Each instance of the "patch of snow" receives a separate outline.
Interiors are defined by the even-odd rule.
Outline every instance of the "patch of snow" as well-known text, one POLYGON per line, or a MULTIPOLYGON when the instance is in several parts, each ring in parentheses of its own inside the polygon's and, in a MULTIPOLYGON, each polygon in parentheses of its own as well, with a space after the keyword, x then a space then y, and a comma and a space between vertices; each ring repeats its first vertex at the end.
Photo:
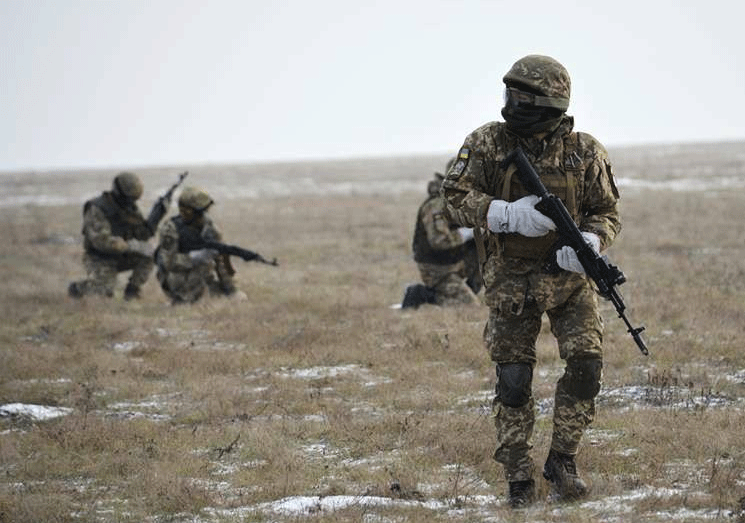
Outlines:
POLYGON ((732 374, 727 374, 723 377, 728 381, 736 383, 745 384, 745 369, 741 369, 732 374))
POLYGON ((74 411, 72 408, 60 407, 52 407, 40 405, 17 403, 11 403, 0 406, 0 417, 19 416, 26 416, 34 419, 40 421, 51 419, 67 415, 74 411))
POLYGON ((143 346, 143 343, 139 341, 125 341, 123 342, 117 342, 112 344, 111 348, 114 352, 127 353, 132 351, 135 349, 143 346))
POLYGON ((300 516, 322 512, 326 513, 354 507, 399 506, 406 506, 413 507, 418 506, 436 510, 448 508, 444 503, 435 500, 423 501, 399 500, 387 497, 373 496, 351 496, 339 495, 326 497, 314 496, 294 496, 268 503, 258 505, 259 510, 290 516, 300 516))
POLYGON ((339 366, 320 366, 302 369, 281 368, 278 376, 289 378, 310 379, 316 379, 339 376, 363 371, 362 367, 357 364, 351 364, 339 366))

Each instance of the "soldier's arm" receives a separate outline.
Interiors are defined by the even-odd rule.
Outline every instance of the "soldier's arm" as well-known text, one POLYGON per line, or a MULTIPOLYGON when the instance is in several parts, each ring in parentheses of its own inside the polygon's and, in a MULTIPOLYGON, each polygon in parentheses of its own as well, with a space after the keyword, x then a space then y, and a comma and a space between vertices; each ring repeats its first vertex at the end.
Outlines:
POLYGON ((437 198, 431 200, 424 205, 422 209, 422 222, 428 242, 432 248, 442 251, 448 250, 459 246, 464 242, 458 231, 457 227, 453 227, 446 209, 446 204, 444 198, 437 198))
POLYGON ((137 239, 142 241, 146 241, 153 237, 154 233, 148 225, 146 220, 139 210, 137 211, 138 223, 134 227, 133 236, 137 239))
POLYGON ((202 230, 201 234, 202 238, 206 241, 222 242, 222 234, 215 225, 213 221, 209 217, 205 216, 205 221, 202 230))
POLYGON ((159 236, 159 242, 157 258, 157 264, 167 271, 179 271, 184 272, 190 270, 195 266, 187 253, 180 253, 178 250, 178 234, 175 226, 171 220, 167 220, 160 229, 159 236))
POLYGON ((460 150, 456 161, 447 174, 442 186, 441 193, 446 200, 448 212, 455 223, 465 227, 472 227, 477 226, 486 230, 486 215, 490 204, 494 196, 486 192, 485 181, 484 162, 481 154, 479 140, 470 134, 460 150))
POLYGON ((90 244, 96 251, 109 254, 123 254, 128 248, 127 242, 122 237, 113 235, 110 223, 102 211, 94 205, 89 205, 84 214, 83 225, 83 233, 90 244))
POLYGON ((579 227, 581 230, 595 233, 601 239, 601 250, 608 248, 613 242, 621 229, 620 215, 618 209, 619 194, 616 187, 610 162, 604 150, 594 153, 592 161, 585 172, 585 180, 584 195, 582 205, 582 214, 579 227))

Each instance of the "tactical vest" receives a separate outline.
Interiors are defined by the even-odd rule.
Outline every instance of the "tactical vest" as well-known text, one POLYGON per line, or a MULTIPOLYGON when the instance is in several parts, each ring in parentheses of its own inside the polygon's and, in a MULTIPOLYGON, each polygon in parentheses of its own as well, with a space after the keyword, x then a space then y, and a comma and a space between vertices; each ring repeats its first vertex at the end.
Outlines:
POLYGON ((187 224, 179 214, 171 219, 176 228, 178 236, 178 251, 181 253, 186 253, 195 250, 194 246, 201 244, 204 240, 201 229, 197 229, 187 224))
MULTIPOLYGON (((462 245, 445 250, 434 250, 428 241, 420 210, 418 214, 412 246, 415 262, 422 263, 440 265, 448 265, 453 264, 463 259, 464 253, 464 246, 462 245)), ((441 196, 433 196, 426 200, 422 205, 422 207, 427 203, 441 196)))
MULTIPOLYGON (((531 162, 547 190, 561 199, 575 222, 579 220, 579 203, 582 198, 585 166, 579 146, 578 133, 572 132, 565 136, 561 144, 564 150, 550 156, 561 156, 562 162, 551 162, 545 155, 531 162)), ((499 234, 499 242, 501 253, 508 257, 541 260, 546 258, 557 240, 557 233, 552 231, 545 235, 533 238, 511 233, 499 234)), ((511 202, 530 194, 522 185, 515 173, 515 167, 510 165, 503 174, 501 187, 497 187, 496 197, 511 202)))
MULTIPOLYGON (((138 212, 121 208, 113 199, 110 192, 104 192, 99 196, 85 202, 83 209, 84 215, 92 205, 102 211, 110 226, 112 236, 116 236, 121 237, 125 240, 129 240, 135 237, 137 229, 145 224, 142 217, 138 212)), ((89 252, 98 252, 87 239, 84 239, 84 249, 89 252)))

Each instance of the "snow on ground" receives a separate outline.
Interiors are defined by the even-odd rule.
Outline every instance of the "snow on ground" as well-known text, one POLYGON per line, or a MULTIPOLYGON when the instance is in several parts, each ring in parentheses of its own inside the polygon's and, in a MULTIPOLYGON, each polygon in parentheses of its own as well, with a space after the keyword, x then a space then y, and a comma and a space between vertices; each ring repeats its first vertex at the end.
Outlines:
POLYGON ((73 410, 72 408, 60 407, 53 407, 40 405, 17 403, 8 403, 10 404, 0 405, 0 418, 14 416, 28 417, 38 421, 41 421, 63 416, 70 414, 73 410))

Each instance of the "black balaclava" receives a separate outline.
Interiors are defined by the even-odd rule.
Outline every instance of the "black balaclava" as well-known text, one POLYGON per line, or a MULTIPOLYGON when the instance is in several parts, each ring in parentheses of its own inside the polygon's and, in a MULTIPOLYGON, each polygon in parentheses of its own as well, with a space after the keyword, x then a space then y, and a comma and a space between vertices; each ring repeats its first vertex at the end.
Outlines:
MULTIPOLYGON (((554 131, 559 125, 565 112, 555 107, 543 107, 516 101, 506 92, 505 97, 505 105, 501 111, 503 117, 509 130, 520 136, 527 137, 540 133, 554 131)), ((528 94, 541 96, 540 93, 536 93, 531 89, 522 86, 512 85, 508 85, 508 88, 518 89, 528 94)))

